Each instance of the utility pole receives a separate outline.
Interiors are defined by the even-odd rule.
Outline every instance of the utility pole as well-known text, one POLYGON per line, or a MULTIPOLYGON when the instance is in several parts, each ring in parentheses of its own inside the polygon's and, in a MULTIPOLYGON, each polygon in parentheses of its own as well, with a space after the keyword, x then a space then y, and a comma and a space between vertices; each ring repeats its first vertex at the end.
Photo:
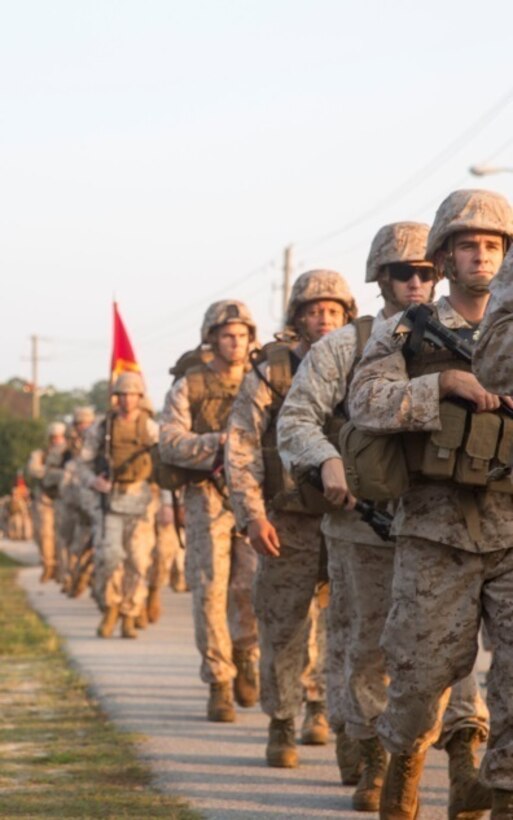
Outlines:
POLYGON ((39 340, 37 335, 31 335, 31 359, 32 381, 32 419, 39 419, 40 415, 39 385, 38 384, 38 366, 39 362, 38 351, 38 342, 39 340))
POLYGON ((282 304, 282 311, 285 323, 286 312, 290 294, 292 271, 292 245, 288 245, 284 250, 283 273, 283 278, 282 295, 283 299, 282 304))

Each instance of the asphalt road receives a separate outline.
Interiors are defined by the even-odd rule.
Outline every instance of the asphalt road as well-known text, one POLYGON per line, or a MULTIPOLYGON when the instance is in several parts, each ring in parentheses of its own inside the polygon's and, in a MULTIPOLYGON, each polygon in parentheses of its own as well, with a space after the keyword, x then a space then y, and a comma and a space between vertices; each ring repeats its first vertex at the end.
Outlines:
MULTIPOLYGON (((95 632, 100 617, 94 603, 88 596, 73 601, 62 594, 55 583, 40 585, 35 548, 31 543, 17 543, 4 540, 0 544, 2 550, 24 562, 32 565, 20 571, 19 579, 33 606, 62 636, 67 653, 86 679, 108 715, 123 729, 137 734, 138 752, 149 762, 159 788, 186 798, 210 820, 273 820, 282 816, 290 820, 325 818, 363 818, 351 806, 351 790, 340 785, 333 738, 326 747, 300 747, 301 766, 294 770, 271 769, 265 764, 264 753, 268 719, 258 709, 240 710, 236 724, 210 724, 205 717, 207 688, 199 679, 199 658, 194 644, 190 594, 163 590, 164 612, 162 619, 133 641, 113 637, 107 641, 97 638, 95 632)), ((441 820, 447 816, 447 758, 444 752, 430 751, 423 778, 420 820, 441 820)), ((481 674, 487 668, 488 658, 482 651, 479 660, 481 674)))

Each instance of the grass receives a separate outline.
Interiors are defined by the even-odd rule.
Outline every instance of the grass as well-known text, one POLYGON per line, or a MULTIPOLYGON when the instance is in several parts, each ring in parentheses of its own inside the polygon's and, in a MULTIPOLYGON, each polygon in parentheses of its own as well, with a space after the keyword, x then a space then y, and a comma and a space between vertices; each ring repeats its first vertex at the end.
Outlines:
POLYGON ((69 665, 60 645, 58 635, 30 609, 24 593, 16 583, 17 563, 0 553, 0 817, 4 820, 12 818, 37 818, 67 820, 78 818, 100 818, 104 820, 163 818, 170 820, 199 820, 200 816, 177 798, 160 793, 153 788, 149 768, 137 759, 130 737, 113 726, 88 694, 85 683, 69 665))

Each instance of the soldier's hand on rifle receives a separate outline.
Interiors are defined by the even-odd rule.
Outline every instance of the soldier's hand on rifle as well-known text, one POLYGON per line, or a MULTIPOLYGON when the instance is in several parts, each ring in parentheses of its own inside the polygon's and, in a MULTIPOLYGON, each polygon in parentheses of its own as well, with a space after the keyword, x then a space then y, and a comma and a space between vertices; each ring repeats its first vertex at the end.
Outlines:
POLYGON ((347 483, 343 464, 341 458, 329 458, 322 465, 321 474, 325 498, 333 504, 349 510, 353 509, 356 502, 355 497, 351 495, 347 483))
POLYGON ((493 411, 499 409, 500 405, 500 397, 485 390, 472 373, 456 370, 449 369, 439 374, 439 382, 440 398, 444 398, 452 396, 458 396, 472 402, 475 406, 475 411, 480 412, 493 411))
POLYGON ((248 526, 248 537, 252 546, 257 553, 265 556, 278 557, 280 553, 280 542, 276 530, 272 524, 268 519, 263 518, 251 521, 248 526))
POLYGON ((173 524, 174 520, 174 516, 173 509, 172 505, 164 504, 159 508, 158 514, 158 522, 161 526, 165 526, 173 524))
POLYGON ((100 475, 95 477, 94 481, 91 486, 95 491, 106 494, 112 490, 112 482, 103 476, 100 475))

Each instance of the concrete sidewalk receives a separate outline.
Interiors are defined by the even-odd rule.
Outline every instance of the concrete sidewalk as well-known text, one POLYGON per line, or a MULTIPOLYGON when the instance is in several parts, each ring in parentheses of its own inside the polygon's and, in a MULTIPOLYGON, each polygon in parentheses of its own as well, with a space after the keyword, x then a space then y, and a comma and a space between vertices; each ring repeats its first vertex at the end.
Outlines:
MULTIPOLYGON (((258 709, 240 710, 237 724, 213 724, 204 719, 208 689, 198 678, 199 657, 194 644, 190 594, 177 594, 164 589, 164 614, 160 622, 141 634, 136 641, 98 639, 95 634, 100 614, 89 597, 72 600, 63 595, 55 583, 40 585, 40 568, 31 566, 20 571, 19 579, 33 606, 62 636, 67 653, 86 679, 108 715, 122 728, 139 736, 138 751, 149 762, 159 788, 185 797, 210 820, 270 820, 282 816, 292 820, 323 818, 361 818, 365 816, 351 809, 351 790, 340 785, 333 738, 327 747, 300 747, 301 766, 295 770, 272 769, 266 766, 264 758, 268 719, 258 709)), ((420 819, 441 820, 447 816, 447 755, 431 750, 423 780, 420 819)), ((34 564, 37 558, 33 544, 0 541, 0 549, 21 561, 34 564)), ((482 653, 480 664, 484 670, 489 659, 482 653)))

